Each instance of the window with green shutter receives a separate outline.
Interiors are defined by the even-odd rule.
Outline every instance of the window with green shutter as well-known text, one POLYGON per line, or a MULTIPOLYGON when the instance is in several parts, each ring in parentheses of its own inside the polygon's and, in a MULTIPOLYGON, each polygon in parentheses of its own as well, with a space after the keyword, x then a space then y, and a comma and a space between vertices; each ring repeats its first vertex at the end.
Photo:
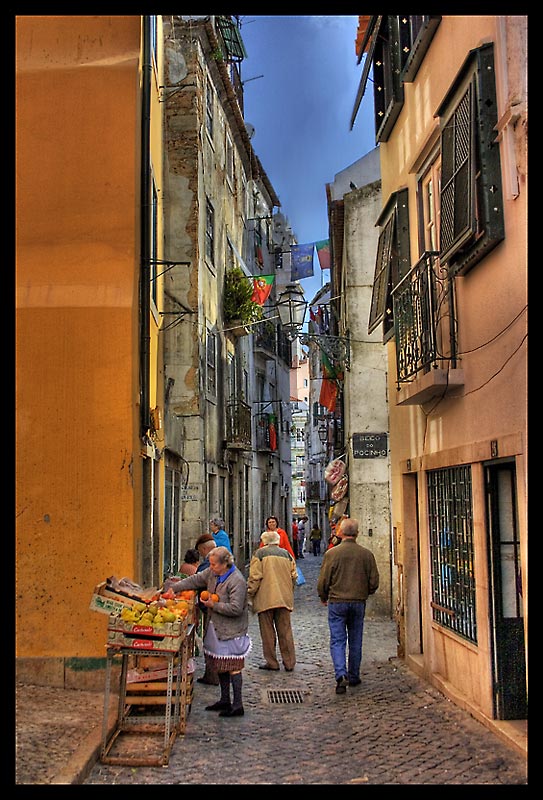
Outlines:
POLYGON ((368 328, 370 334, 383 322, 383 331, 385 338, 393 328, 393 319, 392 290, 408 272, 410 267, 409 225, 408 214, 408 189, 403 189, 392 195, 376 224, 383 227, 379 237, 368 328))
POLYGON ((504 238, 504 227, 499 144, 496 140, 497 109, 493 47, 491 43, 470 52, 458 76, 437 112, 441 122, 441 158, 442 164, 440 202, 441 210, 440 245, 440 259, 442 264, 449 263, 453 274, 464 274, 504 238))

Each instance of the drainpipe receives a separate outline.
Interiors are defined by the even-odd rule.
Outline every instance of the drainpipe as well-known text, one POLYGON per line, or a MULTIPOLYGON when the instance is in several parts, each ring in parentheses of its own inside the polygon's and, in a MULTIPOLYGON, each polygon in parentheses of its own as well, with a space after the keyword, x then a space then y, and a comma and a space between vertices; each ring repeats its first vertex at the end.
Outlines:
POLYGON ((152 74, 150 20, 149 15, 142 15, 142 97, 141 120, 141 173, 140 206, 141 256, 139 296, 140 306, 140 408, 141 429, 140 434, 141 438, 150 427, 150 280, 151 276, 150 261, 150 228, 149 207, 151 192, 150 148, 150 91, 152 74))
MULTIPOLYGON (((150 16, 142 15, 141 131, 140 215, 140 279, 139 290, 140 334, 140 441, 150 428, 150 321, 151 237, 149 208, 151 192, 150 146, 150 94, 152 74, 150 16)), ((142 464, 141 552, 139 569, 141 573, 139 582, 143 585, 153 585, 152 498, 152 483, 153 463, 152 459, 145 457, 142 464)))

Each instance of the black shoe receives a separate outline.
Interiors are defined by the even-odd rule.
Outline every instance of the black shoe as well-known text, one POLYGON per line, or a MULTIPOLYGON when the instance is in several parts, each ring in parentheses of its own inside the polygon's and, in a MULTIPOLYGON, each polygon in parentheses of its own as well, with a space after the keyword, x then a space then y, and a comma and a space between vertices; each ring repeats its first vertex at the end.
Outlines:
POLYGON ((218 711, 222 712, 227 711, 231 711, 232 707, 230 702, 219 701, 211 705, 205 707, 205 710, 214 711, 218 711))
POLYGON ((359 678, 355 678, 357 679, 349 679, 348 682, 349 686, 352 687, 361 684, 361 679, 359 678))
POLYGON ((289 668, 285 667, 285 671, 290 672, 292 672, 294 668, 289 668))
POLYGON ((217 681, 210 680, 203 676, 204 677, 197 678, 197 682, 201 684, 204 684, 218 686, 220 681, 216 680, 217 681))
POLYGON ((259 665, 259 667, 258 668, 263 670, 278 671, 279 669, 279 667, 275 668, 270 666, 267 664, 262 664, 264 665, 259 665))
POLYGON ((237 708, 231 708, 228 710, 221 711, 219 714, 220 717, 227 717, 244 716, 244 707, 239 707, 237 708))
POLYGON ((347 680, 344 676, 336 681, 336 694, 342 694, 346 693, 346 688, 348 684, 347 680))

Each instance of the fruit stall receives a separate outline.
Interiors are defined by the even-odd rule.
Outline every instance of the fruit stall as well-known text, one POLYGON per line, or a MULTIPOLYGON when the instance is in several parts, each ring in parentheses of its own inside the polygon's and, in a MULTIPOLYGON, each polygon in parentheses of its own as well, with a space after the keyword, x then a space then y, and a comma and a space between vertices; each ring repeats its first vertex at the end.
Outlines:
POLYGON ((90 609, 108 614, 106 653, 106 677, 101 755, 100 760, 107 764, 142 766, 167 766, 173 744, 178 734, 184 734, 192 700, 194 636, 198 613, 194 591, 186 591, 176 595, 171 592, 162 593, 160 589, 143 589, 125 578, 119 580, 113 577, 95 587, 90 609), (109 736, 107 723, 112 695, 113 666, 120 660, 116 727, 109 736))

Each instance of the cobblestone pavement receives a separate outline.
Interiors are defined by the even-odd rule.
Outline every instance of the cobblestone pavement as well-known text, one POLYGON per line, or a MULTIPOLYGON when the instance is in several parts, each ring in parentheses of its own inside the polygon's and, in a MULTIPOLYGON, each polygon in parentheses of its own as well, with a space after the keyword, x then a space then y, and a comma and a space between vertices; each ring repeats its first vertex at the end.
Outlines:
MULTIPOLYGON (((382 784, 527 785, 526 760, 480 723, 410 671, 396 656, 396 623, 372 620, 370 598, 365 625, 361 686, 348 688, 346 694, 337 696, 328 643, 327 611, 316 595, 316 582, 322 557, 307 555, 300 565, 308 582, 296 590, 296 604, 292 619, 298 660, 293 673, 259 671, 258 664, 263 663, 257 617, 251 617, 250 632, 254 644, 243 673, 244 717, 220 718, 215 712, 206 712, 203 707, 218 700, 219 688, 195 683, 194 696, 185 734, 175 740, 167 767, 112 766, 96 762, 83 784, 264 784, 382 784), (271 703, 273 689, 287 702, 271 703)), ((130 736, 131 748, 144 748, 140 736, 130 736)), ((202 658, 198 656, 196 675, 202 675, 202 658)))

